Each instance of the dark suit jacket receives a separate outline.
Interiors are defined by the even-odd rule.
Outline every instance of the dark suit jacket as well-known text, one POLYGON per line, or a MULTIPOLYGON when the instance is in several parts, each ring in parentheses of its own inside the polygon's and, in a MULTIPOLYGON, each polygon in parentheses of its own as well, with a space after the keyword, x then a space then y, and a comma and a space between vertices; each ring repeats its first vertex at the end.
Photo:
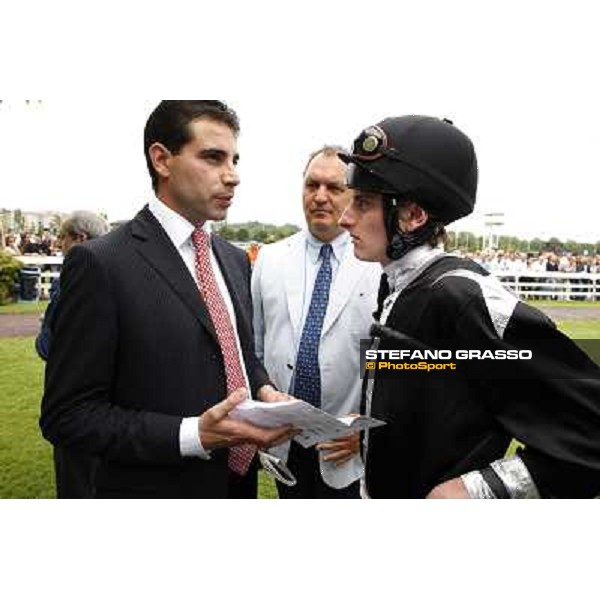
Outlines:
MULTIPOLYGON (((130 223, 103 237, 72 249, 65 261, 61 278, 61 299, 54 318, 52 350, 48 361, 40 424, 44 435, 50 442, 101 457, 96 483, 99 496, 137 497, 227 497, 227 449, 214 451, 211 460, 180 457, 179 432, 182 417, 196 416, 226 397, 226 375, 214 327, 194 280, 167 235, 146 206, 130 223)), ((266 372, 254 354, 250 290, 250 267, 245 253, 214 235, 212 244, 235 308, 238 332, 252 391, 269 382, 266 372)))

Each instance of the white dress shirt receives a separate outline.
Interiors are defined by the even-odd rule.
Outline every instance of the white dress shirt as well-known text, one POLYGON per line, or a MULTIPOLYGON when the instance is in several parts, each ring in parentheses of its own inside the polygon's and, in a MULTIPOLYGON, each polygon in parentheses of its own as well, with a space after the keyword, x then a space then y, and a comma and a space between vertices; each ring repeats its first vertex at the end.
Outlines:
MULTIPOLYGON (((197 286, 198 282, 195 265, 196 253, 192 238, 195 227, 185 218, 167 206, 161 201, 154 197, 149 200, 149 209, 163 228, 180 255, 197 286)), ((199 457, 205 459, 210 459, 210 452, 203 448, 200 440, 199 425, 199 417, 190 417, 182 419, 179 438, 181 455, 185 457, 199 457)), ((211 264, 219 290, 224 300, 234 331, 238 353, 247 389, 250 389, 237 329, 237 323, 234 309, 230 295, 217 260, 210 245, 209 253, 211 264)), ((204 229, 210 233, 207 222, 204 229)))

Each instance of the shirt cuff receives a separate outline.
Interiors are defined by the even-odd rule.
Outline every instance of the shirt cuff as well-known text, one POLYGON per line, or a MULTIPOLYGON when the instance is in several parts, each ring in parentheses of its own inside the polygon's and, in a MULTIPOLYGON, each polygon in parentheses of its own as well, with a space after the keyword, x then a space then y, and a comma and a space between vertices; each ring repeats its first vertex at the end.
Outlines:
POLYGON ((183 418, 180 427, 179 437, 180 447, 180 452, 182 457, 197 457, 206 460, 211 459, 211 453, 203 448, 200 440, 199 423, 199 417, 190 417, 188 418, 183 418))
MULTIPOLYGON (((514 499, 532 499, 540 497, 539 492, 525 464, 518 455, 494 461, 490 466, 501 481, 509 498, 514 499)), ((498 498, 480 471, 473 471, 460 476, 470 497, 476 499, 494 499, 498 498)))
POLYGON ((540 495, 533 479, 521 457, 515 455, 511 457, 495 461, 490 466, 496 473, 503 482, 509 494, 512 499, 539 499, 540 495))
POLYGON ((497 498, 479 471, 472 471, 464 474, 460 477, 466 489, 468 494, 471 499, 495 499, 497 498))

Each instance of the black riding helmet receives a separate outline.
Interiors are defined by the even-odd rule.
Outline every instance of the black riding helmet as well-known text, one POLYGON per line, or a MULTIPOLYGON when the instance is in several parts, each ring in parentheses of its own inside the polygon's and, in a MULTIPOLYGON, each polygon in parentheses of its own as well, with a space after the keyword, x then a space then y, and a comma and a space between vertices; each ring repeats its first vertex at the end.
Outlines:
POLYGON ((418 191, 419 204, 437 218, 447 224, 471 213, 474 207, 477 187, 477 162, 474 148, 471 140, 449 121, 431 117, 412 115, 385 119, 375 126, 365 129, 354 142, 352 155, 341 154, 340 159, 356 166, 349 169, 349 186, 356 188, 404 197, 408 194, 418 191))
POLYGON ((352 154, 340 154, 340 158, 349 165, 347 178, 349 187, 383 194, 386 225, 390 247, 387 254, 393 259, 398 258, 412 247, 418 245, 445 225, 472 213, 475 203, 477 180, 477 162, 474 148, 471 140, 449 121, 425 116, 410 115, 385 119, 376 125, 365 129, 354 141, 352 154), (397 203, 405 199, 411 199, 423 207, 430 214, 430 219, 422 231, 404 234, 397 229, 397 203))

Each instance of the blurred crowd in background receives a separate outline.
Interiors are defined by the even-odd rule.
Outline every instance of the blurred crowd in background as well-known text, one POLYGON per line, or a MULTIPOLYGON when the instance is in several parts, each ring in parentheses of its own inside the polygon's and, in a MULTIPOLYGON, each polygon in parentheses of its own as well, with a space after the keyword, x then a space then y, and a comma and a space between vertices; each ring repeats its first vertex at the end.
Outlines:
POLYGON ((577 272, 596 273, 600 272, 600 254, 592 255, 585 252, 581 254, 570 252, 509 252, 498 250, 467 252, 458 250, 454 253, 470 258, 492 273, 507 272, 516 273, 528 271, 541 272, 560 272, 573 273, 577 272))
POLYGON ((6 253, 12 256, 18 256, 35 254, 39 255, 54 256, 61 255, 61 251, 59 242, 58 235, 52 233, 48 230, 45 230, 43 235, 39 236, 29 232, 17 233, 11 231, 1 236, 0 248, 6 253))
MULTIPOLYGON (((543 272, 556 272, 575 273, 579 272, 594 273, 600 272, 600 254, 591 254, 586 251, 579 253, 565 251, 517 252, 498 250, 468 251, 459 249, 452 253, 470 258, 491 272, 506 272, 517 273, 526 271, 543 272)), ((42 235, 26 232, 20 233, 11 231, 0 236, 0 249, 12 256, 35 255, 58 256, 62 255, 58 234, 45 230, 42 235)), ((250 260, 254 262, 262 244, 253 240, 239 245, 247 249, 250 260)))

